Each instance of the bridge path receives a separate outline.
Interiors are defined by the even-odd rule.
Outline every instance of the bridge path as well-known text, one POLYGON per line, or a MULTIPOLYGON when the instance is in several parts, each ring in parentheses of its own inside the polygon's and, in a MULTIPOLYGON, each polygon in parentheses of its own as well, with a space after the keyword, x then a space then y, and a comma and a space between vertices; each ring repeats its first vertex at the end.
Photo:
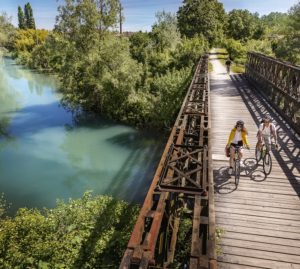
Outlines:
POLYGON ((225 231, 219 244, 222 254, 218 256, 218 269, 224 269, 285 268, 300 268, 300 138, 267 103, 259 94, 252 90, 244 79, 242 75, 236 74, 227 75, 224 68, 215 55, 210 55, 214 71, 210 74, 211 88, 212 136, 213 170, 214 168, 216 219, 217 227, 222 227, 225 231), (224 150, 230 130, 238 119, 243 119, 249 132, 249 138, 251 146, 251 152, 245 151, 244 161, 245 167, 243 168, 239 186, 235 190, 234 178, 227 174, 228 161, 224 154, 224 150), (254 157, 257 127, 261 118, 266 113, 270 114, 277 124, 280 148, 273 156, 273 168, 271 173, 266 179, 261 165, 257 166, 254 157))

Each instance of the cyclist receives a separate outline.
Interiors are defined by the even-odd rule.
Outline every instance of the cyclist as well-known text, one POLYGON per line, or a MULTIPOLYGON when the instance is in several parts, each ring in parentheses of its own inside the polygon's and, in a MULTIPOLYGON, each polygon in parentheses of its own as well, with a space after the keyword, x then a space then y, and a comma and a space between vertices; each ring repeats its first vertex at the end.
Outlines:
POLYGON ((270 150, 271 140, 271 136, 273 136, 275 141, 275 145, 277 149, 278 148, 277 141, 277 136, 276 129, 275 125, 271 122, 271 119, 269 115, 265 115, 267 116, 264 116, 259 127, 257 135, 258 140, 257 145, 257 146, 260 151, 263 144, 264 142, 268 151, 270 150))
POLYGON ((225 63, 227 72, 229 75, 230 71, 231 62, 230 58, 228 58, 225 63))
MULTIPOLYGON (((231 130, 226 147, 226 150, 230 149, 229 169, 229 174, 232 174, 233 171, 234 161, 235 147, 239 146, 243 146, 249 149, 250 149, 250 146, 248 140, 248 132, 244 125, 244 123, 242 120, 238 120, 235 125, 235 127, 231 130)), ((243 154, 242 155, 242 151, 240 148, 239 155, 240 159, 242 158, 243 154)))

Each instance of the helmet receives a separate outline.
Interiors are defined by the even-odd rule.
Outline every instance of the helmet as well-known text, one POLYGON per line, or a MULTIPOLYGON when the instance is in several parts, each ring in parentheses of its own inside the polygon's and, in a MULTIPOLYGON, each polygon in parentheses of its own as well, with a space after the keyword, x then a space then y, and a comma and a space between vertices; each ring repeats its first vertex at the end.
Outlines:
POLYGON ((269 121, 268 122, 272 121, 271 120, 271 117, 268 115, 263 116, 263 120, 262 118, 263 122, 269 121))
POLYGON ((236 127, 237 125, 241 125, 243 128, 244 124, 244 121, 240 120, 239 119, 236 123, 236 127))

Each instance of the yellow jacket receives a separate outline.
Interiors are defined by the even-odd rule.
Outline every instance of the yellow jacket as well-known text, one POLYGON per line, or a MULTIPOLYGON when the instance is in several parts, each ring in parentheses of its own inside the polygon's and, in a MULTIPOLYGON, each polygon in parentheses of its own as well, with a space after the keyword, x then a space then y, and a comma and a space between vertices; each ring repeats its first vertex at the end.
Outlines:
MULTIPOLYGON (((249 148, 250 146, 248 140, 248 134, 247 132, 242 130, 241 133, 242 140, 244 145, 248 146, 249 148)), ((233 128, 230 133, 228 140, 227 146, 231 146, 230 145, 232 142, 234 138, 236 130, 236 128, 233 128)))

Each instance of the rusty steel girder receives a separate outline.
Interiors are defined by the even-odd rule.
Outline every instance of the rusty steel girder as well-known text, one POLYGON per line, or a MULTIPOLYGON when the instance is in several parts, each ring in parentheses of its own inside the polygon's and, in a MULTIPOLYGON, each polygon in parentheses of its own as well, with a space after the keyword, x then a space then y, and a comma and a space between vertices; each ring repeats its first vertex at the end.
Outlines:
POLYGON ((296 66, 286 62, 280 61, 271 57, 266 56, 262 54, 254 52, 249 52, 247 60, 245 73, 247 78, 255 87, 276 109, 297 132, 300 133, 300 66, 296 66))
POLYGON ((215 229, 214 196, 211 159, 210 130, 210 118, 208 64, 208 56, 204 55, 199 61, 193 78, 163 153, 159 164, 139 215, 119 268, 121 269, 166 268, 173 262, 176 249, 177 237, 184 208, 192 221, 191 230, 191 252, 188 258, 189 268, 216 268, 215 229))

